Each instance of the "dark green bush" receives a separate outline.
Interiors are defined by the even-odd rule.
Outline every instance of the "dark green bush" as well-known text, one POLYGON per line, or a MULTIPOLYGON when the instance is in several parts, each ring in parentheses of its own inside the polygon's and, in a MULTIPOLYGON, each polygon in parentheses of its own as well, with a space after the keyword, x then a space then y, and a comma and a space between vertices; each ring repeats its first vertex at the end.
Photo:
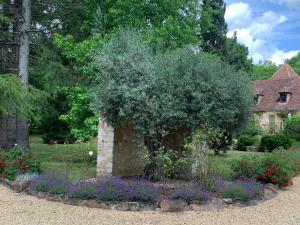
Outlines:
POLYGON ((237 145, 237 149, 242 151, 246 151, 246 147, 248 146, 252 146, 258 142, 259 141, 258 137, 254 136, 246 135, 244 135, 239 137, 237 145))
POLYGON ((263 136, 261 140, 260 151, 265 152, 265 151, 272 152, 274 149, 281 148, 287 149, 291 147, 292 143, 292 139, 289 137, 285 135, 280 134, 278 135, 271 135, 263 136))
POLYGON ((291 118, 286 120, 285 125, 284 133, 291 138, 296 140, 299 141, 300 141, 300 117, 298 116, 294 116, 291 118))
POLYGON ((249 123, 248 125, 243 128, 245 129, 242 129, 241 134, 242 135, 247 135, 251 136, 262 135, 263 133, 263 129, 255 123, 249 123))

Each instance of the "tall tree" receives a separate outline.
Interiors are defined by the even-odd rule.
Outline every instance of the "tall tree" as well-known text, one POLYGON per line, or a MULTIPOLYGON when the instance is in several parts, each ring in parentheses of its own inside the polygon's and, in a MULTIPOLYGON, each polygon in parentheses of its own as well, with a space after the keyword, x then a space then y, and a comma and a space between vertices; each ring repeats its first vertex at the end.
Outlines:
POLYGON ((265 62, 261 62, 257 65, 255 65, 253 66, 253 70, 251 73, 252 79, 255 80, 262 80, 270 78, 278 69, 278 66, 277 66, 273 63, 270 61, 263 61, 265 62))
POLYGON ((237 33, 235 32, 232 38, 226 38, 225 46, 225 50, 222 59, 227 62, 238 70, 242 70, 247 72, 250 73, 252 72, 253 68, 252 60, 248 58, 249 52, 247 47, 237 42, 237 33))
MULTIPOLYGON (((22 82, 26 85, 28 84, 29 62, 30 39, 31 16, 31 0, 22 0, 21 11, 21 17, 20 21, 21 25, 20 27, 19 48, 19 69, 18 74, 22 82)), ((16 131, 16 143, 26 148, 30 147, 29 146, 29 131, 28 124, 27 120, 23 117, 17 116, 16 121, 17 128, 16 131)))
MULTIPOLYGON (((2 9, 4 9, 1 14, 1 18, 4 18, 0 27, 2 33, 6 34, 5 38, 1 38, 1 68, 0 72, 9 72, 18 73, 21 81, 26 86, 28 82, 29 52, 29 36, 31 21, 31 0, 19 0, 9 1, 2 1, 2 9)), ((23 118, 25 117, 18 114, 18 110, 12 106, 9 116, 5 116, 1 115, 1 127, 5 127, 5 132, 1 132, 1 140, 4 135, 6 142, 5 147, 9 147, 15 143, 16 143, 26 148, 29 147, 28 126, 27 121, 23 118)), ((23 108, 27 108, 26 101, 23 101, 23 108)))
POLYGON ((204 51, 214 53, 221 55, 223 54, 226 40, 227 26, 224 15, 226 10, 226 6, 223 0, 202 0, 202 9, 200 22, 201 28, 202 43, 201 46, 204 51))
POLYGON ((288 63, 292 66, 295 71, 300 75, 300 52, 295 56, 293 57, 289 60, 286 62, 288 63))

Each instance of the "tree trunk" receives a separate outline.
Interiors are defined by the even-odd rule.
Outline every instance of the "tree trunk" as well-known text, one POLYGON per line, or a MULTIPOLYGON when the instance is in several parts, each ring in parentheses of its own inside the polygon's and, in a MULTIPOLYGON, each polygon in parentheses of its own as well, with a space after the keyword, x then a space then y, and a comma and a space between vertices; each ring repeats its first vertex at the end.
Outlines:
MULTIPOLYGON (((31 0, 23 0, 22 3, 21 18, 22 18, 21 22, 19 52, 19 76, 22 82, 26 85, 28 84, 29 60, 30 40, 30 36, 29 34, 31 22, 31 0)), ((16 142, 20 145, 25 148, 29 148, 29 133, 28 124, 25 118, 17 116, 16 121, 17 126, 16 127, 16 142)))
POLYGON ((29 52, 30 44, 29 35, 31 20, 31 0, 23 0, 22 3, 22 14, 21 18, 22 18, 20 34, 19 56, 19 76, 23 83, 27 85, 28 83, 28 78, 29 58, 29 52))

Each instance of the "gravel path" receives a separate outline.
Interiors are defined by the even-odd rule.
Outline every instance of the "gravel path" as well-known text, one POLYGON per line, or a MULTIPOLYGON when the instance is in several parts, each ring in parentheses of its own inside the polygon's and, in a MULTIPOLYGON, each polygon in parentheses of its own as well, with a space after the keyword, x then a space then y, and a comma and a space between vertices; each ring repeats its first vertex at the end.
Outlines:
POLYGON ((172 225, 181 224, 204 224, 213 225, 217 224, 226 225, 258 225, 262 224, 283 225, 300 225, 300 177, 296 177, 294 181, 295 185, 287 190, 282 192, 275 198, 255 206, 243 208, 226 209, 221 211, 197 212, 193 211, 181 213, 143 212, 127 212, 99 209, 95 209, 77 206, 66 205, 61 203, 53 202, 31 196, 16 193, 0 185, 0 225, 42 225, 46 224, 55 225, 99 225, 105 224, 109 225, 120 224, 124 225, 128 224, 132 225, 137 224, 145 225, 150 224, 168 224, 172 225))

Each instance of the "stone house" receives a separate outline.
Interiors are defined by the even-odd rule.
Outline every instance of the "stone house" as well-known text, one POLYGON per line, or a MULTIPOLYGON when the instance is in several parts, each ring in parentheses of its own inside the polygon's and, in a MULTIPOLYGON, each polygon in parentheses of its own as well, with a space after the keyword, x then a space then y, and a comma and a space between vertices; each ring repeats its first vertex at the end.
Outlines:
POLYGON ((284 121, 289 115, 296 114, 300 115, 300 77, 288 64, 284 64, 272 77, 266 80, 257 80, 254 86, 256 97, 257 103, 253 110, 254 112, 256 122, 263 128, 270 131, 279 132, 283 130, 284 125, 284 121))

